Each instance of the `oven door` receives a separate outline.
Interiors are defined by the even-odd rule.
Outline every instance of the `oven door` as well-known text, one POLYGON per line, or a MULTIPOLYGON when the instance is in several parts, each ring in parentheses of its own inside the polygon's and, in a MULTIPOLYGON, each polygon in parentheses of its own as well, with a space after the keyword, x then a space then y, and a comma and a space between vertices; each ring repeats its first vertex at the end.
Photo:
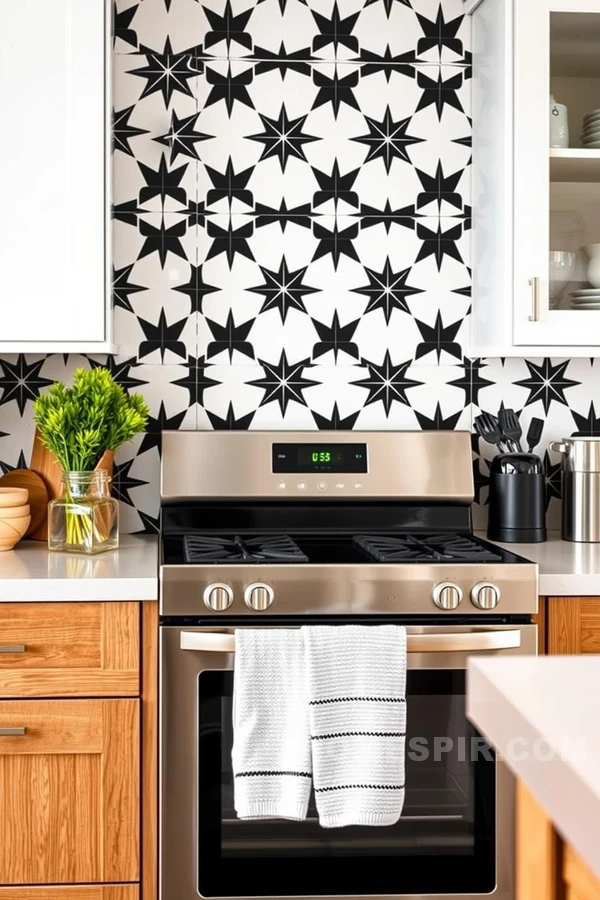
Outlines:
POLYGON ((405 803, 399 823, 385 828, 352 827, 322 830, 313 804, 304 823, 279 820, 239 821, 233 809, 232 742, 232 698, 234 654, 228 651, 233 628, 161 627, 161 900, 194 900, 198 898, 375 897, 393 896, 413 900, 431 896, 475 899, 493 892, 503 900, 513 900, 513 825, 514 787, 512 778, 465 716, 465 670, 468 657, 475 654, 536 654, 536 626, 458 626, 409 626, 405 803))

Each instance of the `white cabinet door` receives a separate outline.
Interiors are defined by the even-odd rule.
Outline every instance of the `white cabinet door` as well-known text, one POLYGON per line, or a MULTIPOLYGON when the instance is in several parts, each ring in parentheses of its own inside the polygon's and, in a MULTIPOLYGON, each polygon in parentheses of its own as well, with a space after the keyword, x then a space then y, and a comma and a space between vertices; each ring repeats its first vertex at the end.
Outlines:
POLYGON ((103 0, 0 0, 0 348, 4 351, 27 349, 93 349, 109 340, 106 267, 107 251, 106 167, 107 2, 103 0))
MULTIPOLYGON (((598 208, 600 204, 600 164, 596 172, 593 156, 588 149, 582 150, 580 138, 582 115, 595 107, 578 106, 583 90, 588 92, 590 102, 600 108, 600 1, 593 0, 514 0, 514 303, 513 342, 515 346, 570 347, 600 345, 600 309, 595 311, 585 308, 550 308, 549 249, 564 249, 551 244, 551 213, 582 218, 581 244, 600 241, 600 217, 585 222, 585 207, 598 208), (569 95, 555 97, 569 105, 572 149, 561 151, 565 158, 551 172, 550 157, 549 96, 553 90, 569 95)), ((573 275, 574 287, 586 287, 583 254, 579 249, 578 271, 573 275)), ((569 307, 568 300, 560 299, 561 307, 569 307)))

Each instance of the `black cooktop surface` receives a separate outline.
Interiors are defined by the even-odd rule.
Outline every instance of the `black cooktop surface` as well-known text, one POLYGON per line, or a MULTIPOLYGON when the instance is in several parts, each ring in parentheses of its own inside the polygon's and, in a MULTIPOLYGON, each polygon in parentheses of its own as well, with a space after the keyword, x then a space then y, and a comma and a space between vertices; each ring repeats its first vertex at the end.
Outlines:
POLYGON ((379 533, 337 534, 313 532, 309 533, 223 534, 190 533, 179 536, 178 550, 173 538, 165 543, 165 562, 207 565, 338 563, 497 563, 516 560, 503 550, 481 541, 469 534, 438 533, 428 534, 379 533))

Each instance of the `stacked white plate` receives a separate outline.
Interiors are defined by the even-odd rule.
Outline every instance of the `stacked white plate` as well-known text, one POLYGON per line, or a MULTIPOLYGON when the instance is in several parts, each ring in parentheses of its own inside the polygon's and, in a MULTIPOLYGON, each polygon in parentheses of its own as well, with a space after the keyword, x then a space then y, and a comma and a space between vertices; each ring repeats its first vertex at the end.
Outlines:
POLYGON ((575 309, 586 309, 591 310, 600 309, 600 289, 593 288, 570 291, 568 295, 571 307, 575 309))
POLYGON ((600 149, 600 109, 596 109, 584 117, 583 122, 583 131, 581 138, 583 145, 591 149, 600 149))

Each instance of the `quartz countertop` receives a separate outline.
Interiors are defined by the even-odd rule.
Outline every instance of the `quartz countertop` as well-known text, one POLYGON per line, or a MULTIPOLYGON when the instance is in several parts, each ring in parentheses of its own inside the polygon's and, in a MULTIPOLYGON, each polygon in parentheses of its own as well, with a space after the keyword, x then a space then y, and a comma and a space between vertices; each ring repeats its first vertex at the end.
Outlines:
POLYGON ((39 541, 22 541, 14 550, 0 553, 0 602, 57 601, 144 601, 158 599, 158 541, 155 536, 122 535, 118 550, 92 556, 48 551, 46 543, 39 541))
POLYGON ((502 755, 506 764, 537 798, 561 835, 582 857, 596 876, 600 878, 600 695, 600 656, 550 657, 472 658, 469 662, 467 681, 467 715, 502 755))
MULTIPOLYGON (((535 544, 508 543, 496 542, 502 547, 539 565, 539 596, 600 596, 600 544, 578 543, 563 541, 559 532, 549 531, 547 542, 535 544)), ((479 532, 479 536, 485 538, 485 532, 479 532)))
MULTIPOLYGON (((158 538, 153 536, 122 535, 119 550, 90 557, 80 554, 50 553, 44 542, 22 541, 15 550, 0 553, 0 602, 56 600, 121 600, 138 601, 158 599, 158 538)), ((549 532, 547 542, 539 544, 499 544, 507 549, 539 565, 539 594, 545 596, 600 596, 600 544, 580 544, 562 541, 559 532, 549 532)))

